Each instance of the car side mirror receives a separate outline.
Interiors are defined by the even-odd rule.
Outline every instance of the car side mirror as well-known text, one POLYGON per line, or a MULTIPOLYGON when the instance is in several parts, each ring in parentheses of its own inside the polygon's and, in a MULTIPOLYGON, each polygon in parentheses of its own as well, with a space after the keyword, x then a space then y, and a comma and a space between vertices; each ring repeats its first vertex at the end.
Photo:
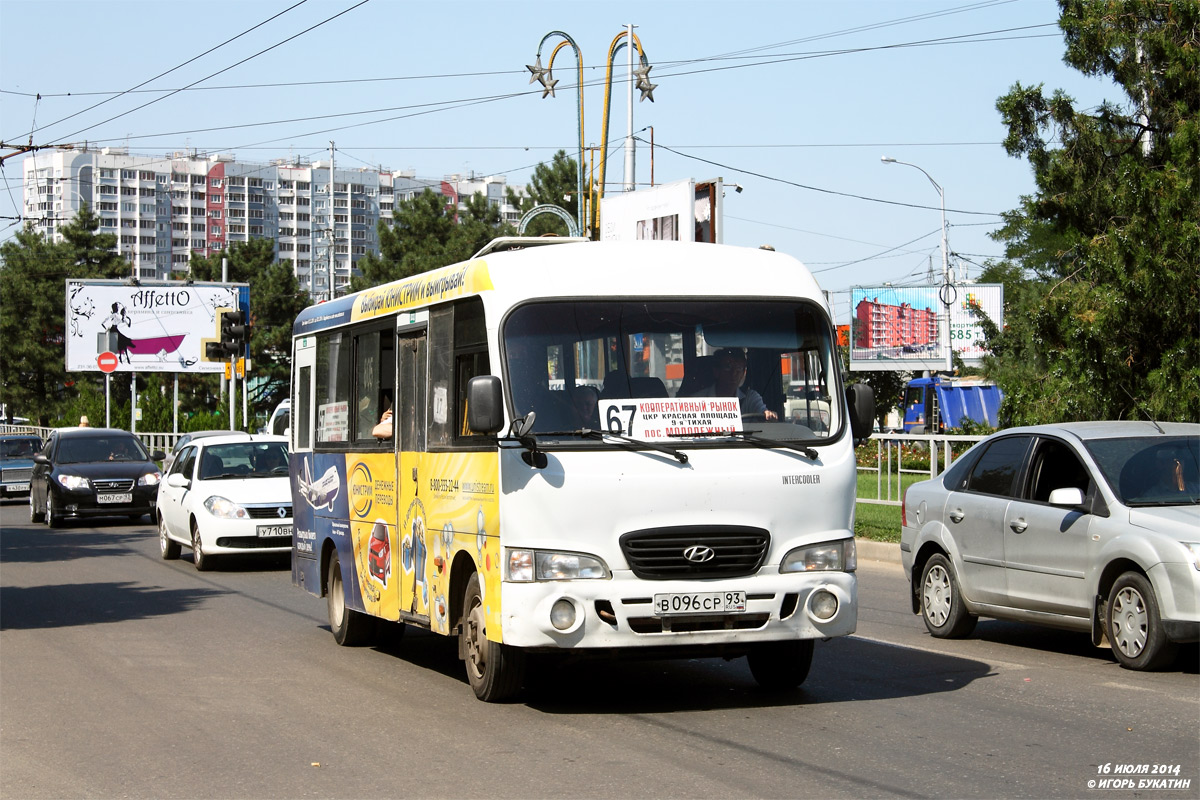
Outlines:
POLYGON ((164 452, 160 450, 156 450, 151 453, 151 460, 160 462, 164 460, 166 456, 164 452))
POLYGON ((173 473, 167 476, 166 483, 175 488, 187 488, 190 484, 190 480, 182 473, 173 473))
POLYGON ((467 387, 467 423, 470 430, 477 434, 494 434, 503 428, 503 401, 499 376, 483 375, 470 378, 467 387))
POLYGON ((34 462, 38 464, 45 465, 50 465, 51 463, 50 459, 45 455, 41 453, 36 453, 33 457, 34 462))
POLYGON ((1069 507, 1078 507, 1083 506, 1084 500, 1083 492, 1076 487, 1065 487, 1051 491, 1048 501, 1051 505, 1069 507))
POLYGON ((869 438, 874 428, 875 405, 873 389, 865 384, 857 383, 846 386, 846 395, 852 433, 856 442, 869 438))

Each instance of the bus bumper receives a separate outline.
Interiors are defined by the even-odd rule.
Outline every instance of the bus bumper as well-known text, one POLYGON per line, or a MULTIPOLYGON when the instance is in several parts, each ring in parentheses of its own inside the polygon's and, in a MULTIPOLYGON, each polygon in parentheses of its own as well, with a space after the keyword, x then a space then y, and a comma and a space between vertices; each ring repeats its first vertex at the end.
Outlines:
POLYGON ((611 579, 501 584, 502 642, 515 647, 547 650, 711 645, 715 648, 755 642, 828 638, 854 633, 857 621, 857 585, 855 573, 828 571, 705 581, 643 581, 628 571, 615 571, 611 579), (668 594, 711 594, 745 591, 745 610, 731 613, 655 615, 654 596, 668 594))

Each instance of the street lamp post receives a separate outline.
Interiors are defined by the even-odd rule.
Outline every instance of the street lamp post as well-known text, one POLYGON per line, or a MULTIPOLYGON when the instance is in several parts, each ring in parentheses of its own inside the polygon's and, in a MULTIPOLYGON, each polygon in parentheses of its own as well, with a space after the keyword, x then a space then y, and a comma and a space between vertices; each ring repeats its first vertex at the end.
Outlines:
POLYGON ((650 66, 640 41, 630 24, 626 30, 616 36, 610 44, 605 81, 605 90, 598 197, 593 198, 592 183, 590 179, 587 197, 589 208, 585 214, 583 185, 584 171, 583 159, 584 141, 583 65, 581 51, 569 35, 561 31, 552 31, 544 36, 539 44, 535 64, 525 66, 531 74, 530 83, 539 82, 543 88, 543 98, 555 96, 554 88, 557 83, 552 74, 554 59, 560 49, 569 45, 575 52, 578 72, 577 98, 579 137, 579 157, 577 181, 578 207, 578 222, 580 230, 590 235, 598 228, 598 201, 603 198, 608 146, 607 135, 614 59, 622 46, 631 41, 628 60, 632 66, 636 47, 638 68, 631 67, 628 132, 626 139, 626 188, 631 188, 634 183, 632 156, 632 88, 637 88, 642 94, 640 99, 654 101, 652 90, 658 86, 649 82, 650 66), (563 39, 553 48, 547 66, 542 67, 541 56, 542 47, 553 37, 563 39))
POLYGON ((945 367, 948 372, 953 372, 952 347, 950 336, 950 322, 949 318, 951 306, 953 302, 953 286, 950 275, 948 256, 947 231, 945 212, 945 197, 943 187, 935 181, 929 173, 919 166, 908 162, 904 162, 885 155, 881 157, 881 161, 886 164, 899 164, 909 166, 920 171, 928 180, 938 192, 941 205, 941 238, 942 272, 943 284, 939 294, 944 310, 941 328, 946 350, 945 351, 946 362, 945 367))

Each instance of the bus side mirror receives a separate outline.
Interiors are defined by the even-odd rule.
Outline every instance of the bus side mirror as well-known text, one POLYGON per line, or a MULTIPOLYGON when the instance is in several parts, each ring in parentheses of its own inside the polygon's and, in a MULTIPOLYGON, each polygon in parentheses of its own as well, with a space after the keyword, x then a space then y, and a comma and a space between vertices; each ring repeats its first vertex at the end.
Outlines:
POLYGON ((857 383, 846 386, 846 395, 853 438, 857 441, 868 439, 873 431, 875 411, 875 405, 873 391, 867 384, 857 383))
POLYGON ((471 378, 467 386, 467 421, 469 429, 476 434, 494 434, 503 428, 503 402, 500 379, 493 375, 484 375, 471 378))

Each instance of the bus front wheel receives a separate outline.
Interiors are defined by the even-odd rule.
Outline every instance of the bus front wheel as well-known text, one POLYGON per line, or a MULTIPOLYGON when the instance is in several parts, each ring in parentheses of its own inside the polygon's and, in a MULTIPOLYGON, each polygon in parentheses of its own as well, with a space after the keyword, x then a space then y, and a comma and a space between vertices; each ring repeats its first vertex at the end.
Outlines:
POLYGON ((464 596, 464 620, 463 629, 465 662, 468 680, 477 698, 486 702, 497 702, 507 699, 520 690, 523 682, 525 666, 525 654, 519 649, 487 639, 486 616, 480 575, 476 572, 468 582, 464 596))
POLYGON ((339 559, 335 550, 331 556, 328 567, 327 592, 327 603, 330 628, 337 643, 342 646, 356 646, 368 643, 374 631, 374 618, 348 607, 346 601, 345 586, 342 576, 339 559))
POLYGON ((801 685, 807 678, 811 665, 815 643, 810 639, 761 643, 755 645, 748 655, 748 663, 752 674, 758 684, 764 689, 772 691, 791 690, 801 685))

